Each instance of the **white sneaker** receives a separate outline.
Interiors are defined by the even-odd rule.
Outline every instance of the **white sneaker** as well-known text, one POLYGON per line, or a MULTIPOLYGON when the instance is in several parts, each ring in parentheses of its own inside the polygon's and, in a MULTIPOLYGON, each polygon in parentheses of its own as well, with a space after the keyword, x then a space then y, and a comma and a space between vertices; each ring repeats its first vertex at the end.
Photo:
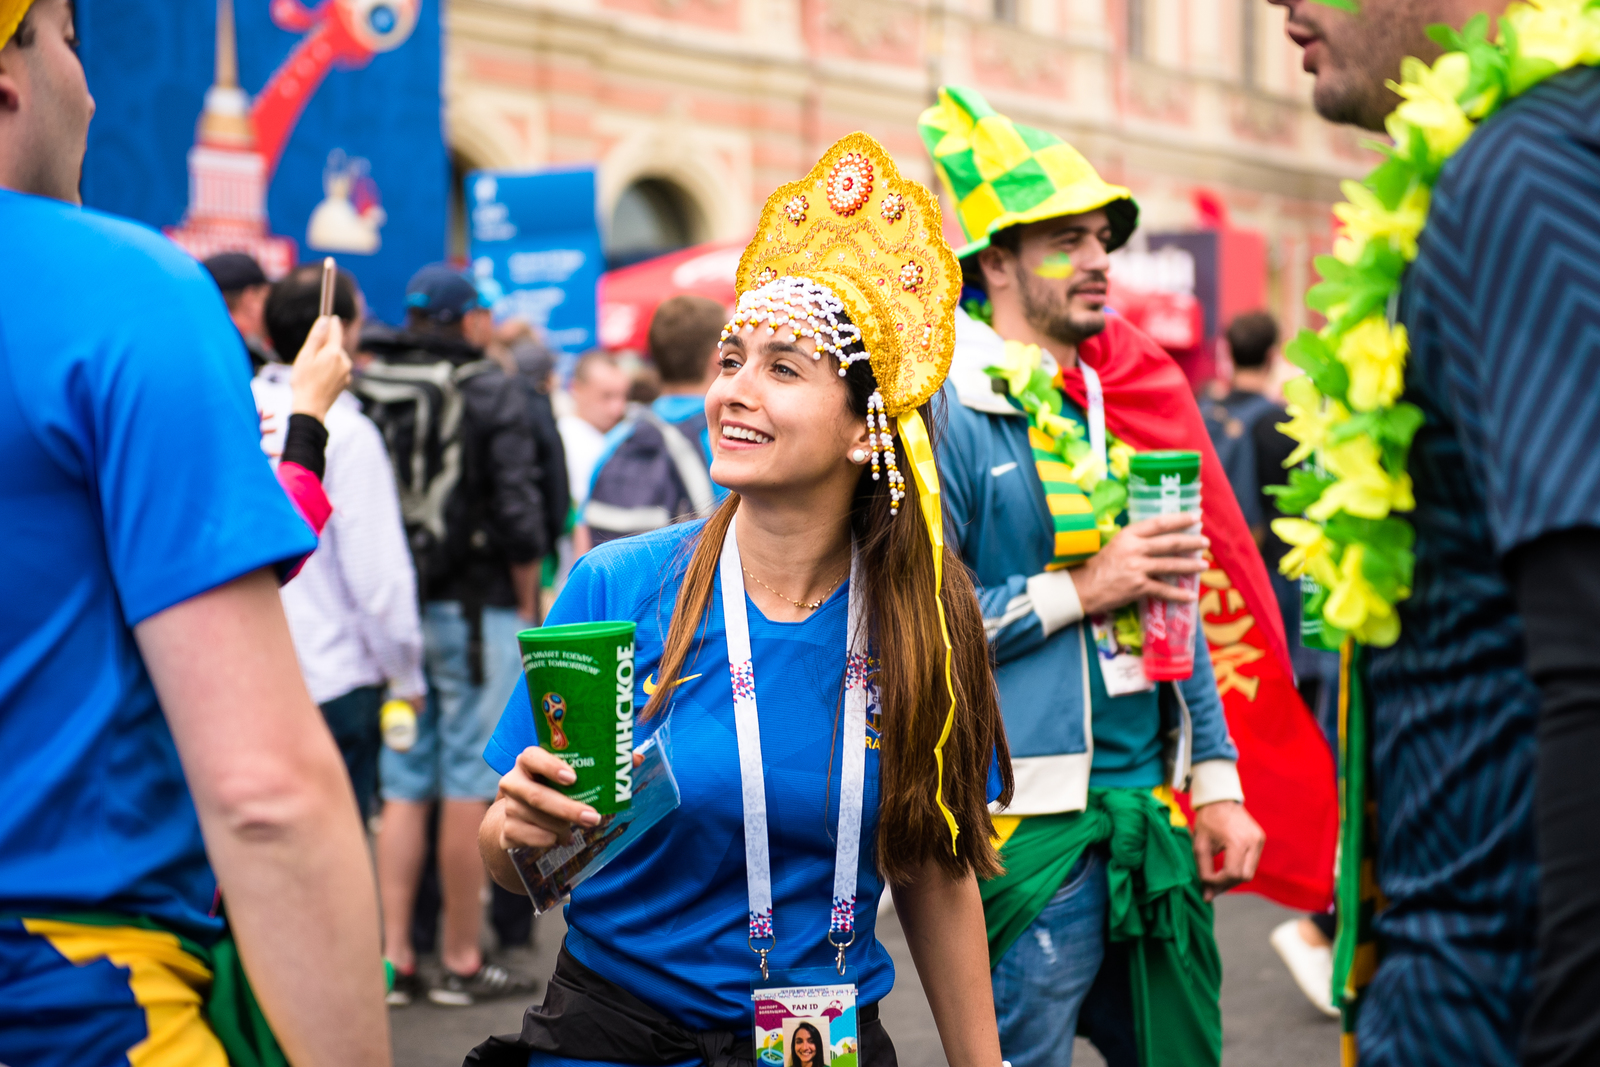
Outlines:
POLYGON ((1270 943, 1287 967, 1304 996, 1323 1014, 1332 1018, 1338 1018, 1341 1012, 1331 1003, 1332 955, 1330 948, 1310 945, 1302 937, 1298 928, 1301 919, 1290 919, 1276 927, 1270 936, 1270 943))

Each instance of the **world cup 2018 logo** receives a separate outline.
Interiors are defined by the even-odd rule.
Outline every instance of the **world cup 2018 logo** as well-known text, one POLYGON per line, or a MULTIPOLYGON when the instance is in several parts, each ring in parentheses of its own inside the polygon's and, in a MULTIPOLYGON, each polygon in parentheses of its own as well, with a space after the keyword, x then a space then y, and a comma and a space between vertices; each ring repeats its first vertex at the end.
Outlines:
POLYGON ((552 692, 544 695, 542 699, 543 712, 551 731, 551 749, 556 750, 565 750, 568 746, 568 739, 561 726, 567 711, 566 701, 560 694, 552 692))

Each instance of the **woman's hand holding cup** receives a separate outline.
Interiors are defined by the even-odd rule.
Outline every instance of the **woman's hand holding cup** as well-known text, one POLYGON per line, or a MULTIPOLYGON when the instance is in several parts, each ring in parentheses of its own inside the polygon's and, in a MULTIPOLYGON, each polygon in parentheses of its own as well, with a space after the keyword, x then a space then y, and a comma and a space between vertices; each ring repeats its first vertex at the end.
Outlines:
POLYGON ((520 755, 513 769, 501 778, 497 797, 505 801, 500 845, 506 849, 521 847, 545 849, 570 843, 574 826, 591 827, 600 823, 601 816, 594 808, 570 798, 548 784, 570 785, 577 779, 573 770, 555 755, 539 747, 527 747, 520 755))

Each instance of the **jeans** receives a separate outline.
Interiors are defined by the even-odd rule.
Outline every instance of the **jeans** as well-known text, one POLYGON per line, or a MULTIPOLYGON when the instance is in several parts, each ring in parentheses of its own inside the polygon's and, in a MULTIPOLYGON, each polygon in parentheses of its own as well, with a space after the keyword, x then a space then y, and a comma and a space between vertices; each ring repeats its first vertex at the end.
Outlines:
POLYGON ((350 691, 321 705, 322 714, 341 752, 355 793, 358 810, 363 822, 371 815, 377 788, 379 756, 381 749, 380 713, 384 691, 381 686, 364 686, 350 691))
POLYGON ((1047 906, 1003 956, 992 972, 992 984, 1003 1055, 1014 1067, 1071 1067, 1074 1040, 1080 1029, 1092 1040, 1112 1067, 1137 1064, 1127 986, 1127 972, 1122 953, 1106 943, 1108 896, 1105 856, 1098 849, 1086 853, 1047 906))
POLYGON ((459 602, 442 601, 425 603, 422 618, 425 664, 432 694, 426 709, 418 718, 418 736, 414 747, 403 753, 384 747, 380 766, 384 799, 423 803, 437 798, 491 801, 496 794, 500 775, 486 763, 483 753, 516 686, 522 668, 516 634, 527 626, 512 608, 482 607, 483 684, 473 685, 468 662, 468 625, 459 602))

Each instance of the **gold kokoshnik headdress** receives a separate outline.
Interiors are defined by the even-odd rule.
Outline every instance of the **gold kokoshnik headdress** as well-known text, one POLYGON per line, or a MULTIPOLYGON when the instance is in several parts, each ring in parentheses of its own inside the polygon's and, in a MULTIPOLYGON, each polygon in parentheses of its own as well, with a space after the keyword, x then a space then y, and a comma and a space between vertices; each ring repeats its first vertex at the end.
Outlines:
POLYGON ((0 48, 4 47, 10 40, 31 5, 32 0, 0 0, 0 48))
POLYGON ((723 339, 746 327, 791 328, 797 336, 815 338, 818 360, 826 353, 839 361, 841 376, 857 359, 868 359, 877 385, 867 404, 874 480, 879 477, 880 451, 887 467, 893 515, 905 494, 892 440, 896 429, 914 478, 933 553, 936 579, 936 605, 945 647, 945 678, 952 700, 935 752, 939 775, 937 799, 954 843, 959 829, 942 796, 943 748, 952 730, 955 705, 950 676, 951 646, 942 604, 942 511, 938 473, 928 430, 918 410, 944 384, 955 348, 954 315, 961 289, 961 267, 942 235, 942 215, 935 195, 920 183, 903 177, 887 151, 871 136, 857 131, 835 143, 804 178, 781 187, 766 201, 755 235, 741 257, 736 278, 738 304, 723 339), (865 353, 846 351, 859 341, 865 353))

